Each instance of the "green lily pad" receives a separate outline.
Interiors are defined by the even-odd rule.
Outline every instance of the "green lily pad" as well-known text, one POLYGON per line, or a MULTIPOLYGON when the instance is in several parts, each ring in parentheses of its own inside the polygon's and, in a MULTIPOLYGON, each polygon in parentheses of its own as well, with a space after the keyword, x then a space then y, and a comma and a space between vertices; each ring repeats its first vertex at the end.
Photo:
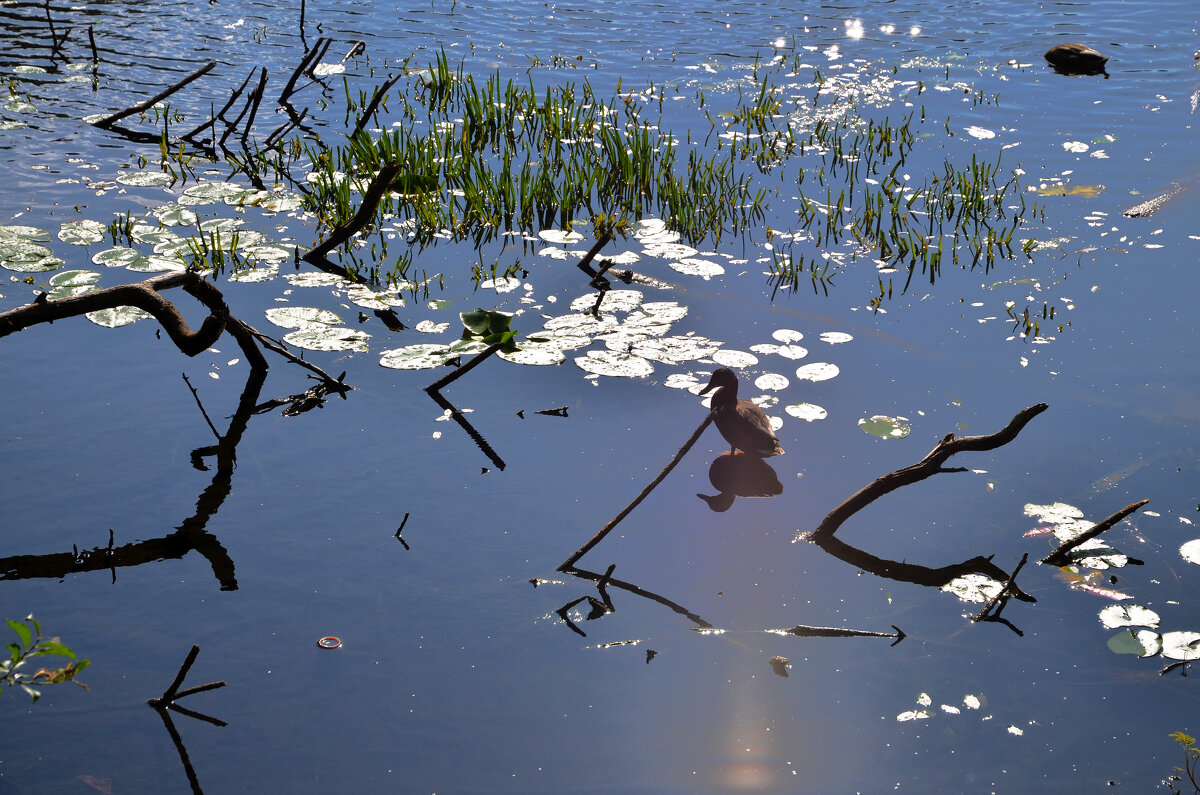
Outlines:
POLYGON ((9 242, 48 242, 52 239, 49 232, 38 227, 22 225, 0 226, 0 243, 9 242))
POLYGON ((101 278, 100 274, 94 271, 82 270, 67 270, 55 274, 48 280, 50 285, 49 298, 54 299, 60 299, 72 297, 90 292, 96 289, 95 285, 101 278))
POLYGON ((87 319, 98 325, 110 328, 115 328, 131 324, 142 319, 152 317, 150 314, 138 308, 130 306, 120 306, 122 307, 109 308, 86 313, 87 319))
POLYGON ((1142 657, 1154 656, 1162 650, 1162 639, 1159 634, 1150 630, 1137 630, 1127 629, 1109 638, 1107 645, 1110 650, 1117 654, 1130 654, 1142 657))
POLYGON ((107 235, 108 227, 96 221, 88 219, 64 222, 61 226, 58 235, 59 240, 72 245, 88 245, 103 240, 107 235))
POLYGON ((56 270, 64 264, 63 260, 54 256, 51 249, 38 243, 21 241, 0 242, 0 267, 13 271, 27 273, 45 272, 56 270))
POLYGON ((908 423, 907 418, 882 415, 873 415, 871 418, 858 419, 858 426, 866 433, 885 439, 907 437, 911 431, 911 427, 908 423))
POLYGON ((115 247, 95 253, 91 258, 92 263, 98 265, 106 267, 129 267, 138 263, 144 263, 147 258, 141 252, 129 247, 115 247))
POLYGON ((193 211, 177 204, 168 204, 155 209, 152 214, 162 223, 167 226, 194 226, 198 220, 197 214, 193 211))

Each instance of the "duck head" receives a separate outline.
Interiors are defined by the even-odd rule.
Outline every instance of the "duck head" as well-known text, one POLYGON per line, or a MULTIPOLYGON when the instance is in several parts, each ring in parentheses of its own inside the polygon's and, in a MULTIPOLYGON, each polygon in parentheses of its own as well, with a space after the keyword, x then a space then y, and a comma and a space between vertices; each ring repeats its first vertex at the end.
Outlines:
POLYGON ((736 403, 738 387, 738 382, 736 374, 728 368, 723 367, 716 370, 711 377, 709 383, 698 393, 703 396, 716 389, 720 390, 713 396, 712 400, 723 404, 730 403, 736 403))

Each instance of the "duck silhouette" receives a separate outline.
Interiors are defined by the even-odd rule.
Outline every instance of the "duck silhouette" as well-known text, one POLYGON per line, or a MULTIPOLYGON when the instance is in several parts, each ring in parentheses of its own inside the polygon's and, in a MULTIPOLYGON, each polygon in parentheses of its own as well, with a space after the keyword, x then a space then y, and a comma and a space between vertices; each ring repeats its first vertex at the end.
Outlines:
POLYGON ((1105 74, 1105 65, 1109 58, 1089 46, 1076 42, 1067 42, 1051 47, 1044 55, 1045 59, 1060 73, 1070 75, 1080 74, 1084 75, 1105 74))
POLYGON ((738 381, 732 370, 722 367, 714 372, 709 382, 699 394, 704 395, 717 389, 711 400, 711 408, 715 425, 722 436, 731 446, 731 453, 737 450, 759 458, 781 455, 784 451, 773 431, 769 420, 762 409, 749 400, 737 399, 738 381))

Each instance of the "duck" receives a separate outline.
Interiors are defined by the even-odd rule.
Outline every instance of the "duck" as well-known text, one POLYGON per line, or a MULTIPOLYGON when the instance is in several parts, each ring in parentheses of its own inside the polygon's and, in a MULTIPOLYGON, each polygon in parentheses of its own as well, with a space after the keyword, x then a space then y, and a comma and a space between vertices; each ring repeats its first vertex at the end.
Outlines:
POLYGON ((1048 50, 1043 57, 1054 66, 1056 70, 1066 74, 1099 74, 1105 72, 1105 63, 1110 59, 1096 50, 1084 44, 1076 42, 1069 42, 1056 45, 1048 50))
POLYGON ((699 394, 704 395, 717 389, 711 400, 711 410, 715 424, 722 437, 731 445, 731 454, 738 450, 758 458, 764 458, 785 453, 773 431, 770 421, 760 407, 748 400, 737 398, 738 380, 736 374, 728 368, 722 367, 714 372, 709 382, 699 394))

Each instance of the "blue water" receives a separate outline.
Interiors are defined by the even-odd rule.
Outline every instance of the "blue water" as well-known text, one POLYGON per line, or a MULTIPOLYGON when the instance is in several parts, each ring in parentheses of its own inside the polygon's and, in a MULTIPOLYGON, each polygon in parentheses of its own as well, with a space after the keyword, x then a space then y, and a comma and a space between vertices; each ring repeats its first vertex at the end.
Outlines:
MULTIPOLYGON (((1126 207, 1196 178, 1194 3, 904 3, 849 8, 751 3, 561 7, 534 3, 437 3, 406 11, 365 3, 308 5, 304 40, 333 36, 329 62, 363 38, 367 55, 348 62, 351 84, 367 86, 408 57, 423 65, 441 48, 479 71, 523 75, 531 57, 582 56, 578 69, 534 70, 538 83, 590 80, 596 87, 666 85, 732 103, 732 86, 779 46, 830 73, 850 61, 858 72, 923 81, 936 148, 913 171, 976 154, 1023 168, 1029 181, 1105 186, 1099 194, 1037 197, 1047 213, 1027 233, 1061 245, 983 272, 953 270, 869 310, 878 282, 869 261, 850 267, 828 294, 769 295, 760 230, 715 248, 747 262, 705 282, 646 259, 637 267, 675 286, 646 298, 684 302, 690 313, 671 333, 696 332, 743 351, 782 328, 802 331, 811 354, 797 363, 763 355, 742 381, 771 370, 792 378, 781 402, 819 403, 830 416, 812 424, 782 414, 785 456, 771 460, 785 492, 714 513, 694 494, 709 493, 708 462, 727 448, 714 431, 581 565, 658 594, 726 633, 708 636, 667 605, 609 586, 615 612, 571 631, 554 611, 596 586, 554 571, 659 472, 705 414, 691 394, 662 387, 667 375, 713 365, 662 366, 648 379, 585 378, 573 363, 545 369, 490 361, 445 391, 506 464, 502 472, 422 391, 432 375, 377 367, 378 352, 429 339, 370 323, 371 353, 306 355, 356 389, 303 416, 253 415, 239 443, 227 497, 202 496, 221 473, 193 468, 191 452, 215 441, 179 372, 186 374, 217 430, 224 433, 248 374, 230 337, 190 360, 143 323, 108 331, 77 317, 0 339, 0 467, 6 556, 72 552, 172 536, 197 513, 235 567, 219 581, 208 559, 178 543, 139 566, 7 579, 0 584, 5 619, 30 613, 93 663, 81 678, 91 687, 49 686, 35 706, 16 690, 3 693, 0 792, 189 792, 190 784, 168 731, 144 701, 163 692, 193 642, 202 648, 187 684, 223 679, 229 686, 180 702, 229 725, 173 717, 203 791, 594 792, 1044 792, 1154 789, 1182 757, 1168 732, 1200 729, 1192 679, 1157 673, 1169 660, 1112 654, 1096 613, 1111 602, 1069 587, 1051 568, 1029 564, 1018 581, 1039 602, 1010 604, 1004 613, 1024 634, 965 619, 979 608, 934 589, 875 577, 794 538, 871 479, 920 459, 945 433, 991 433, 1027 404, 1050 404, 1010 446, 949 461, 981 472, 943 474, 893 494, 854 517, 837 537, 878 557, 935 567, 989 554, 1003 570, 1049 550, 1023 506, 1066 501, 1095 521, 1143 497, 1151 503, 1105 537, 1144 565, 1105 572, 1101 582, 1161 614, 1161 631, 1200 630, 1195 568, 1177 553, 1196 533, 1197 502, 1196 192, 1187 190, 1151 218, 1123 218, 1126 207), (1109 77, 1068 78, 1048 70, 1040 53, 1059 40, 1083 40, 1110 54, 1109 77), (1057 307, 1048 342, 1016 337, 1003 307, 1057 307), (908 633, 906 638, 801 638, 761 632, 801 624, 908 633), (859 430, 857 420, 877 414, 907 417, 911 435, 886 442, 859 430), (839 377, 811 384, 791 375, 809 361, 836 363, 839 377), (979 107, 932 86, 962 82, 1001 101, 979 107), (900 722, 926 693, 932 717, 900 722), (853 335, 843 346, 818 341, 827 330, 853 335), (769 658, 790 658, 789 677, 774 675, 769 658), (848 38, 845 19, 861 19, 864 37, 848 38), (316 647, 327 634, 343 640, 336 652, 316 647), (565 405, 568 418, 533 413, 565 405)), ((153 206, 170 198, 158 188, 98 194, 78 179, 106 180, 156 146, 130 143, 79 121, 148 96, 210 59, 220 66, 171 102, 200 115, 262 63, 278 88, 304 52, 296 7, 175 3, 53 9, 69 62, 89 60, 84 27, 93 24, 102 62, 95 91, 51 59, 41 7, 0 5, 0 69, 35 106, 22 129, 0 131, 0 224, 57 224, 153 206), (21 63, 47 68, 46 74, 12 74, 21 63)), ((446 245, 420 253, 420 267, 445 274, 449 312, 415 302, 398 311, 407 325, 483 305, 515 311, 525 305, 472 288, 470 251, 446 245)), ((262 313, 280 298, 357 316, 327 289, 220 283, 234 314, 275 335, 262 313)), ((587 289, 571 263, 529 257, 531 294, 554 315, 587 289)), ((317 108, 317 131, 336 136, 344 90, 337 75, 295 99, 317 108)), ((274 359, 259 401, 307 390, 305 373, 274 359)), ((792 228, 794 183, 772 174, 771 227, 792 228)), ((253 225, 308 243, 318 234, 310 223, 247 216, 253 225)), ((68 268, 90 268, 90 249, 53 242, 68 268)), ((4 280, 0 311, 28 302, 31 287, 4 280)), ((681 99, 666 121, 695 123, 681 99)), ((513 321, 525 333, 539 326, 532 309, 513 321)), ((135 278, 103 268, 103 286, 135 278)), ((894 97, 873 113, 908 113, 894 97)))

